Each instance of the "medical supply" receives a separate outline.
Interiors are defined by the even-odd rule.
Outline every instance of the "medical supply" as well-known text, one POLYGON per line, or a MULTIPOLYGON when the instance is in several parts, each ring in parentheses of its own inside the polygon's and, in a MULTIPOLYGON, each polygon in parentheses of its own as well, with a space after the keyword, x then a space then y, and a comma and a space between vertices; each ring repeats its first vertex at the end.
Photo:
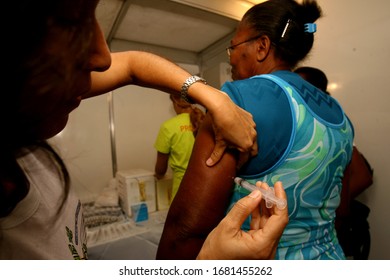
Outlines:
POLYGON ((133 204, 146 203, 148 212, 154 212, 157 210, 156 199, 156 185, 155 181, 154 172, 146 170, 140 169, 133 169, 129 170, 117 171, 116 178, 118 182, 119 201, 122 208, 127 215, 131 217, 134 214, 131 207, 133 204))
POLYGON ((168 208, 169 210, 172 193, 172 185, 173 181, 172 174, 168 173, 163 178, 156 180, 156 190, 157 206, 157 211, 168 210, 168 208))
POLYGON ((271 188, 267 190, 261 188, 256 186, 256 185, 251 184, 243 179, 239 177, 237 177, 233 179, 235 183, 241 186, 249 191, 253 191, 257 188, 262 194, 262 198, 265 200, 267 208, 271 208, 274 204, 275 205, 280 209, 284 209, 287 205, 287 203, 285 199, 278 198, 276 197, 273 189, 271 188))
POLYGON ((140 204, 135 204, 131 205, 132 219, 133 217, 134 222, 138 223, 139 222, 147 221, 149 217, 148 214, 148 208, 146 203, 138 203, 140 204))

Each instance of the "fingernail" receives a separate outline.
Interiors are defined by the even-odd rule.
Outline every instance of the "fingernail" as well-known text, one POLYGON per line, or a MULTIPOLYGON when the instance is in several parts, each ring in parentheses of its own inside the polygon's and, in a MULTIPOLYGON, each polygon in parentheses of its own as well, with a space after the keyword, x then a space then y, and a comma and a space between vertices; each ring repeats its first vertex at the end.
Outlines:
POLYGON ((207 165, 210 166, 211 166, 213 162, 211 158, 209 158, 206 162, 207 165))
POLYGON ((254 198, 256 198, 260 196, 261 192, 259 190, 256 190, 252 191, 249 195, 249 197, 254 198))

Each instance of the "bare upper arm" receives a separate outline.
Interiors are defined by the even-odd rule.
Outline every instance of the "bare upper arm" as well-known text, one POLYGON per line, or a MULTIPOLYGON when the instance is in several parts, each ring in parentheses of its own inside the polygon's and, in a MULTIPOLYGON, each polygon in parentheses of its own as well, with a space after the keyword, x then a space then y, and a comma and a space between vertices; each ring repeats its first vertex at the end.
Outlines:
POLYGON ((187 227, 196 229, 200 233, 205 233, 211 231, 224 215, 229 202, 232 190, 233 178, 236 172, 236 154, 229 152, 225 153, 223 157, 219 163, 212 167, 207 166, 205 162, 213 149, 215 141, 210 116, 206 116, 201 128, 196 138, 192 154, 187 169, 172 205, 173 212, 176 208, 182 218, 182 221, 186 223, 187 227), (192 201, 189 206, 188 200, 192 201))
POLYGON ((229 203, 232 190, 233 177, 235 176, 236 164, 236 156, 232 153, 228 152, 224 154, 223 158, 214 167, 209 167, 205 163, 213 148, 214 144, 214 134, 210 117, 206 115, 206 117, 197 135, 189 164, 178 191, 170 207, 159 246, 157 258, 182 259, 195 259, 206 237, 225 215, 226 209, 229 203))

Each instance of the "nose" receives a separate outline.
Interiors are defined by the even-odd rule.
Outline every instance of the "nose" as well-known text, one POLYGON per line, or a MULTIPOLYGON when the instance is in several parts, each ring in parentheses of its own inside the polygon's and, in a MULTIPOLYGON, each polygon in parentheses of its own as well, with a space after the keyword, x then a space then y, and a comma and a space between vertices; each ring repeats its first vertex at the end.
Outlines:
POLYGON ((92 71, 96 71, 101 72, 106 70, 110 67, 111 63, 111 58, 110 51, 107 44, 103 33, 98 22, 95 19, 95 29, 94 36, 91 48, 91 52, 88 67, 92 71))

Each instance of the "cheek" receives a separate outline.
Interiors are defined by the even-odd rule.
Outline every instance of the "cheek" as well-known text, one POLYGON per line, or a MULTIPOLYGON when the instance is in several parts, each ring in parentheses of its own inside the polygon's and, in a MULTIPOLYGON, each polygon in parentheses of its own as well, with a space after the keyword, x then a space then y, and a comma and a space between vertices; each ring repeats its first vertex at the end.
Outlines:
POLYGON ((245 79, 250 77, 251 69, 250 64, 248 59, 249 58, 244 55, 240 56, 242 57, 236 58, 231 60, 232 71, 233 77, 234 80, 238 80, 245 79))
POLYGON ((34 138, 39 139, 46 139, 51 137, 55 135, 61 131, 65 126, 68 120, 69 114, 72 111, 80 104, 82 98, 65 101, 59 96, 56 98, 37 98, 35 102, 31 104, 30 108, 26 108, 25 115, 26 122, 28 131, 34 138))
POLYGON ((28 123, 32 122, 36 127, 40 123, 45 123, 51 119, 55 119, 64 117, 72 109, 67 107, 73 106, 72 110, 76 106, 68 103, 73 99, 69 99, 68 95, 68 91, 66 88, 56 85, 63 85, 64 83, 59 79, 54 83, 50 83, 50 85, 46 85, 44 89, 40 88, 35 91, 31 91, 29 95, 25 96, 24 100, 20 108, 20 112, 24 119, 26 119, 28 123))

